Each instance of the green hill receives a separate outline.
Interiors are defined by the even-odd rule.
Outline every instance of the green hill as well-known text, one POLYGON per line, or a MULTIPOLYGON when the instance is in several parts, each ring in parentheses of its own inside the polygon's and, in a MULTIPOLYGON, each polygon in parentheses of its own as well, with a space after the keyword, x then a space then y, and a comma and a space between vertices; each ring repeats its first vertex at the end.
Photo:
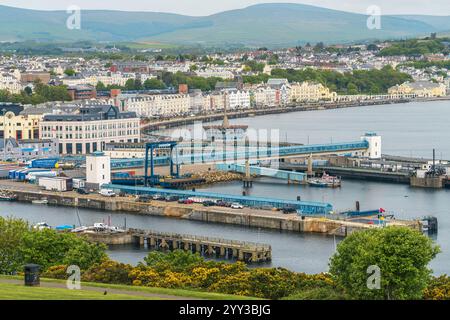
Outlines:
POLYGON ((276 46, 292 45, 323 41, 329 43, 347 42, 359 40, 402 38, 450 30, 450 17, 416 16, 382 16, 382 30, 369 30, 366 25, 367 16, 363 15, 298 4, 277 3, 255 5, 243 9, 227 11, 204 17, 193 17, 166 13, 144 12, 129 12, 100 10, 82 11, 81 22, 81 30, 70 30, 65 27, 68 14, 64 11, 40 11, 0 6, 0 41, 21 41, 30 40, 53 41, 74 41, 83 40, 106 41, 147 41, 190 45, 194 44, 217 45, 234 44, 276 46))

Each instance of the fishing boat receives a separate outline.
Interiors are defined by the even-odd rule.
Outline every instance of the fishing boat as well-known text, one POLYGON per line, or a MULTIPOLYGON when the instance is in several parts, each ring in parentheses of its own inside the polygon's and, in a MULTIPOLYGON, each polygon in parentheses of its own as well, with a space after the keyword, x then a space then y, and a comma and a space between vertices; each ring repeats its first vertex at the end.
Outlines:
POLYGON ((311 186, 316 187, 333 187, 331 188, 340 187, 341 185, 341 180, 340 178, 335 176, 331 176, 324 172, 321 178, 312 178, 308 180, 308 184, 311 186))

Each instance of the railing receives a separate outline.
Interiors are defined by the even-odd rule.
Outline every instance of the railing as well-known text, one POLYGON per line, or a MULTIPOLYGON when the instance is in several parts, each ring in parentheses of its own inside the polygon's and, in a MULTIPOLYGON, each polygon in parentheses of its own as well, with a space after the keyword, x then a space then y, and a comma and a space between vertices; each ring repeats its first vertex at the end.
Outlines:
POLYGON ((158 232, 149 230, 137 229, 132 228, 128 230, 134 235, 150 236, 175 239, 185 241, 196 241, 211 244, 218 243, 216 244, 222 245, 237 246, 241 248, 244 248, 256 250, 271 250, 271 246, 264 244, 245 241, 231 240, 211 237, 171 233, 158 232))

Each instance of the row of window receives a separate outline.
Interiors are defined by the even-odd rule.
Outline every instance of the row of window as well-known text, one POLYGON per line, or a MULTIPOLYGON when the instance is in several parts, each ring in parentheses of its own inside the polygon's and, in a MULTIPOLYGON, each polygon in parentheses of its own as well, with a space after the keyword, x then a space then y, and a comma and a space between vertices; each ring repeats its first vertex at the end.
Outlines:
POLYGON ((74 133, 76 134, 69 133, 63 134, 64 133, 59 133, 53 134, 55 133, 42 132, 42 138, 52 138, 54 137, 58 139, 90 139, 99 138, 114 137, 121 136, 138 135, 139 131, 136 129, 131 129, 129 130, 124 130, 103 132, 87 133, 74 133))
MULTIPOLYGON (((138 122, 121 122, 119 123, 108 124, 98 125, 88 125, 84 126, 84 130, 89 131, 113 129, 138 128, 139 124, 138 122)), ((83 127, 83 126, 44 126, 46 125, 42 126, 44 132, 45 131, 83 131, 83 127)))

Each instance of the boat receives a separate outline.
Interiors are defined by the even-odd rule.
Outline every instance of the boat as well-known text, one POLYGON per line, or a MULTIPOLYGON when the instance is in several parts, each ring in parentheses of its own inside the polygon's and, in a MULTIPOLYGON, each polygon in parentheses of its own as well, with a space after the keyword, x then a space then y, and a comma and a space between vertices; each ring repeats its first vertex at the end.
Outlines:
POLYGON ((71 232, 76 233, 124 233, 127 231, 118 227, 109 225, 104 223, 95 223, 93 224, 95 225, 86 227, 87 226, 83 226, 72 229, 71 232))
POLYGON ((8 196, 6 195, 0 195, 0 201, 15 201, 17 200, 17 196, 15 195, 8 196))
POLYGON ((73 230, 73 226, 69 225, 59 225, 61 226, 57 226, 56 225, 55 230, 60 231, 69 231, 73 230))
POLYGON ((33 229, 38 230, 51 229, 51 226, 49 225, 45 222, 40 222, 36 224, 33 227, 33 229))
POLYGON ((89 228, 85 226, 82 226, 75 228, 70 231, 73 233, 79 233, 84 232, 88 230, 89 230, 89 228))
POLYGON ((311 186, 316 187, 332 187, 332 188, 341 186, 341 180, 340 178, 335 176, 331 176, 324 172, 321 178, 312 178, 308 180, 308 184, 311 186))
POLYGON ((8 190, 0 190, 0 201, 13 201, 17 200, 17 195, 12 192, 8 190))
POLYGON ((48 204, 48 200, 46 199, 42 199, 38 200, 32 200, 32 204, 39 204, 44 205, 48 204))

